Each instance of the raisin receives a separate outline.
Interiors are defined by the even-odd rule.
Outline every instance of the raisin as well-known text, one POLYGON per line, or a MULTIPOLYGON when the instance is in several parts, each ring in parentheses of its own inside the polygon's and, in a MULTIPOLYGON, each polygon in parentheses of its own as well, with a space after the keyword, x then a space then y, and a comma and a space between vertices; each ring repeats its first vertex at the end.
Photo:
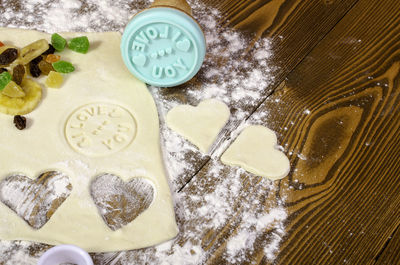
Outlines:
POLYGON ((8 72, 9 71, 5 68, 0 68, 0 74, 4 72, 8 72))
POLYGON ((49 63, 43 60, 39 62, 38 66, 43 74, 48 75, 50 71, 54 71, 54 70, 53 66, 49 63))
POLYGON ((16 115, 15 117, 14 115, 14 123, 17 129, 22 130, 26 128, 26 119, 25 117, 20 115, 16 115))
POLYGON ((37 64, 32 61, 29 64, 29 69, 32 76, 33 77, 39 77, 41 75, 41 71, 38 65, 39 64, 37 64))
POLYGON ((15 60, 17 59, 18 55, 18 50, 14 48, 8 48, 0 54, 0 65, 7 65, 11 63, 15 60))
POLYGON ((54 46, 51 44, 49 44, 49 49, 42 53, 42 55, 45 55, 54 54, 55 50, 54 46))
POLYGON ((13 72, 12 79, 16 84, 21 85, 22 80, 25 74, 25 67, 23 65, 19 64, 13 68, 13 72))
POLYGON ((31 62, 35 64, 37 64, 44 58, 41 56, 37 56, 39 57, 34 58, 31 62))

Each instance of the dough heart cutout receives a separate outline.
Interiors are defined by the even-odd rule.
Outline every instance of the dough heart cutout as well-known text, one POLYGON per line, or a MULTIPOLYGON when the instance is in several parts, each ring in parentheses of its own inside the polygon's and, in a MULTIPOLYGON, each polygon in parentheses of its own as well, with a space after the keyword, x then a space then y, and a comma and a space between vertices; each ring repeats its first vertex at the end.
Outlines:
POLYGON ((69 179, 66 175, 55 171, 50 171, 40 175, 39 177, 34 180, 22 175, 16 175, 5 178, 0 184, 0 200, 18 215, 26 221, 32 228, 39 229, 45 225, 54 213, 69 196, 72 189, 69 179))
POLYGON ((150 206, 154 198, 154 189, 152 184, 147 180, 143 178, 134 178, 128 182, 124 182, 117 176, 110 174, 104 174, 94 179, 91 185, 91 194, 100 214, 108 227, 114 231, 117 230, 130 223, 134 220, 150 206))
POLYGON ((200 149, 203 153, 207 153, 216 139, 218 135, 229 119, 230 115, 230 110, 226 104, 216 99, 208 99, 203 101, 196 107, 188 105, 180 105, 175 107, 169 111, 166 117, 166 120, 168 127, 177 132, 200 149))
POLYGON ((289 172, 290 168, 290 164, 288 159, 284 153, 276 149, 277 141, 275 133, 271 130, 263 126, 257 125, 251 125, 243 130, 237 138, 228 148, 221 157, 221 160, 224 164, 232 166, 239 166, 251 173, 274 180, 284 178, 289 172))

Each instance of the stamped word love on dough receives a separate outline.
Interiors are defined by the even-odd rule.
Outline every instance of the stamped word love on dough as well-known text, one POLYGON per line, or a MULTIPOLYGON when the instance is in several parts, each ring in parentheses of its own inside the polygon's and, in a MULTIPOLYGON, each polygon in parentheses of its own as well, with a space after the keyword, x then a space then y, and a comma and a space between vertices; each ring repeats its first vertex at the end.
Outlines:
POLYGON ((67 141, 74 150, 88 156, 105 156, 121 150, 130 144, 134 138, 136 133, 136 123, 133 117, 127 110, 120 106, 108 103, 94 103, 82 107, 73 112, 66 124, 65 132, 67 141))

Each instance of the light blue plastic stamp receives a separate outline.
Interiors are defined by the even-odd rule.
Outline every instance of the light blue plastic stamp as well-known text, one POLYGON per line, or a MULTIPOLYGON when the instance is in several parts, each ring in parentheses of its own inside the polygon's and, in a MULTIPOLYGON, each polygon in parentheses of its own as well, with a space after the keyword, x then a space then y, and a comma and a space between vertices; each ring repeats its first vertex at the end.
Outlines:
POLYGON ((121 48, 122 56, 125 63, 129 70, 139 79, 148 84, 161 87, 172 87, 185 83, 194 77, 199 70, 204 60, 206 49, 206 45, 204 35, 200 27, 194 19, 190 16, 191 12, 190 7, 185 0, 160 0, 154 2, 151 8, 145 10, 134 16, 127 26, 122 37, 121 48))

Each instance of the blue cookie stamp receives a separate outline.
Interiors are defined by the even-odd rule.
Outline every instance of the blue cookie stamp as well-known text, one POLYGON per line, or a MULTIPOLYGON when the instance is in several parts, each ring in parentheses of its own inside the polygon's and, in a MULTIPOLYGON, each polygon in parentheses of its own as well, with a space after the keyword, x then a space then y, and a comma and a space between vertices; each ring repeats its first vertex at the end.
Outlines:
POLYGON ((179 9, 162 5, 155 5, 157 6, 143 11, 134 16, 127 26, 122 37, 121 47, 122 57, 128 69, 139 79, 148 84, 161 87, 172 87, 185 83, 194 77, 199 70, 204 60, 206 49, 206 45, 204 35, 200 27, 192 17, 179 9))

